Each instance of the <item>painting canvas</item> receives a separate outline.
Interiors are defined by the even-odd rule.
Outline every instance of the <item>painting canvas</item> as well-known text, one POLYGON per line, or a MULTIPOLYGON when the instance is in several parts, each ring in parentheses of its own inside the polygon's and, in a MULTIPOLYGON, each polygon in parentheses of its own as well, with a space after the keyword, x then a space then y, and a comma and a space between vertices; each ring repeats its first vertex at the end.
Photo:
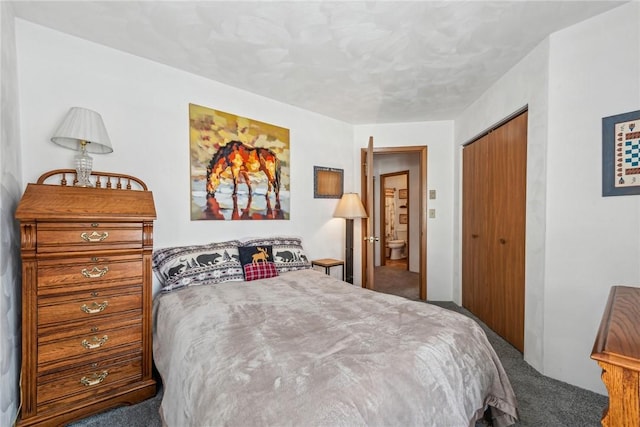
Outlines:
POLYGON ((289 130, 278 126, 193 104, 189 104, 189 134, 191 171, 191 220, 249 220, 290 219, 290 161, 289 130))

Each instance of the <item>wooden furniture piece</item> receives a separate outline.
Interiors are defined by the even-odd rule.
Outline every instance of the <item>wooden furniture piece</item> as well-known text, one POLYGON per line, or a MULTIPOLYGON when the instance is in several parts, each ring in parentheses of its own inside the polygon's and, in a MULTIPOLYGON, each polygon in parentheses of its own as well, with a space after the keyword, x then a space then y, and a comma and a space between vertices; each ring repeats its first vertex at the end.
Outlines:
POLYGON ((613 286, 610 292, 608 300, 596 338, 591 356, 603 370, 601 378, 609 393, 609 404, 605 410, 601 421, 603 426, 630 427, 640 427, 640 288, 624 286, 613 286))
POLYGON ((151 308, 152 298, 151 260, 153 241, 153 221, 156 215, 152 194, 139 179, 126 175, 95 172, 91 174, 96 186, 92 188, 67 186, 66 176, 75 174, 74 170, 56 170, 43 175, 36 184, 29 184, 17 208, 15 216, 20 221, 22 270, 22 340, 21 413, 17 425, 60 425, 120 405, 137 403, 156 394, 156 384, 152 376, 151 308), (61 175, 60 186, 46 183, 61 175))
POLYGON ((332 267, 341 266, 342 268, 342 280, 344 281, 345 278, 344 261, 330 258, 321 259, 313 260, 311 262, 312 267, 317 265, 325 268, 325 274, 330 275, 330 271, 332 267))
POLYGON ((473 313, 488 326, 523 353, 524 346, 525 235, 526 211, 527 121, 526 111, 463 148, 462 291, 462 305, 473 313))

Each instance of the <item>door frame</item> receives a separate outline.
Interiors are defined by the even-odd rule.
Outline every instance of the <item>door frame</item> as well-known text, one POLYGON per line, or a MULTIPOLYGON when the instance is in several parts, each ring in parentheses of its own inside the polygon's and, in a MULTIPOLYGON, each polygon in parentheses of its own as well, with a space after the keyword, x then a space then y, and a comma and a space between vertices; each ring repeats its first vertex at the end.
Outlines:
MULTIPOLYGON (((427 170, 428 146, 400 146, 398 147, 372 147, 372 157, 391 154, 413 154, 419 156, 419 209, 418 220, 420 225, 419 248, 419 295, 421 300, 427 300, 427 246, 426 242, 427 236, 427 170)), ((362 244, 362 261, 361 265, 362 271, 362 288, 375 289, 375 283, 368 283, 368 277, 373 277, 373 273, 374 265, 368 265, 367 260, 367 255, 369 250, 369 244, 362 244)), ((368 203, 367 184, 367 160, 368 148, 361 148, 361 198, 366 207, 368 203)), ((368 218, 361 220, 361 235, 367 237, 367 230, 368 218)), ((369 213, 371 218, 373 213, 369 213)))

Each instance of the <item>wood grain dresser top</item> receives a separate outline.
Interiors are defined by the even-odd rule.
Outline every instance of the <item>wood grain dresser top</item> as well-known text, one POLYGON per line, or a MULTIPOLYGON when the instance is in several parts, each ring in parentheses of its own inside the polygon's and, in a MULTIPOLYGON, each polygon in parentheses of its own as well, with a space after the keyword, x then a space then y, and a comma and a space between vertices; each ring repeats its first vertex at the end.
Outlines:
POLYGON ((625 286, 613 286, 610 292, 609 297, 592 352, 591 357, 596 360, 623 366, 640 372, 640 288, 625 286))

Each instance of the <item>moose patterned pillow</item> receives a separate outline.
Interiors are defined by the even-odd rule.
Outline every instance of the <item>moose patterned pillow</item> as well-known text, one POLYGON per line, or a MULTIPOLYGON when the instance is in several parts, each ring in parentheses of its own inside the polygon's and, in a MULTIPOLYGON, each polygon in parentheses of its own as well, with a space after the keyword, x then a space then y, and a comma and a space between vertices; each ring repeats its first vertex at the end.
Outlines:
POLYGON ((272 247, 274 257, 273 260, 277 269, 279 274, 292 271, 311 268, 311 264, 303 248, 301 239, 297 237, 285 236, 274 236, 276 237, 258 238, 254 238, 243 241, 242 246, 262 246, 267 245, 272 247))
POLYGON ((240 260, 243 270, 245 281, 250 281, 254 280, 274 277, 278 275, 278 272, 275 265, 272 249, 273 246, 263 245, 261 246, 244 246, 238 248, 240 257, 240 260))
POLYGON ((161 284, 163 292, 167 292, 187 286, 222 283, 228 281, 243 281, 243 274, 238 251, 239 241, 230 241, 198 245, 162 248, 154 251, 153 256, 153 269, 161 284))

